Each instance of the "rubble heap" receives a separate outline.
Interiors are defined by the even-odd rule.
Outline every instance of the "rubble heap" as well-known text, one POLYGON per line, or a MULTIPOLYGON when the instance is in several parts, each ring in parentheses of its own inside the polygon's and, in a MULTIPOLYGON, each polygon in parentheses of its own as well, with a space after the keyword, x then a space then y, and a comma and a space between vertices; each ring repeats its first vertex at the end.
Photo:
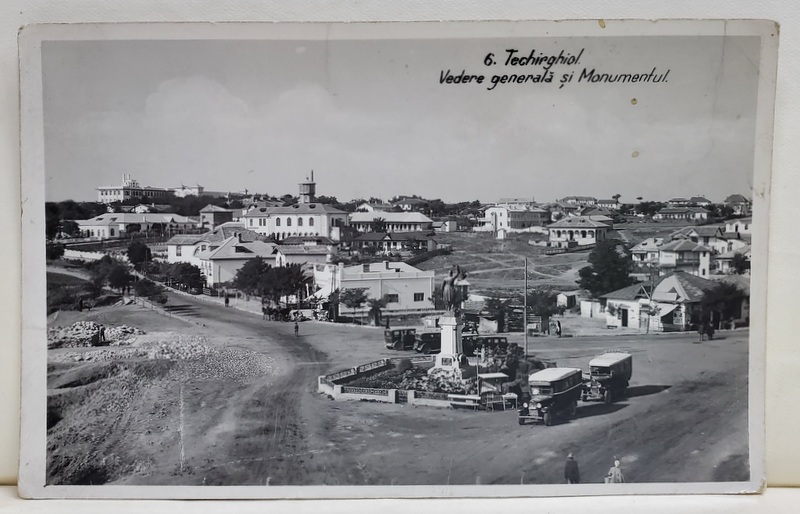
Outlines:
POLYGON ((78 321, 70 326, 61 328, 52 328, 48 330, 47 341, 47 349, 62 348, 69 348, 103 346, 118 346, 131 344, 137 335, 144 334, 142 330, 124 325, 113 327, 106 327, 93 321, 78 321), (104 341, 101 341, 100 332, 104 328, 104 341))

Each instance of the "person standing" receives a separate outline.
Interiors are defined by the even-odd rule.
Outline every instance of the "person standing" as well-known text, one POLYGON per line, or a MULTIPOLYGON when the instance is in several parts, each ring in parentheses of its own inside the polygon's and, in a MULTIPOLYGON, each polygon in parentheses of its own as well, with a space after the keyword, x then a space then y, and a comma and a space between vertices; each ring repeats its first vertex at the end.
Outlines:
POLYGON ((580 478, 579 467, 577 462, 574 458, 573 453, 569 453, 565 465, 564 476, 567 484, 576 484, 580 483, 580 478))
POLYGON ((613 466, 609 470, 606 476, 606 483, 625 483, 624 476, 620 467, 620 460, 615 460, 613 466))
POLYGON ((294 333, 296 337, 299 336, 299 326, 297 322, 295 322, 294 327, 294 333))
POLYGON ((224 298, 224 303, 225 307, 229 307, 229 297, 226 295, 224 298))

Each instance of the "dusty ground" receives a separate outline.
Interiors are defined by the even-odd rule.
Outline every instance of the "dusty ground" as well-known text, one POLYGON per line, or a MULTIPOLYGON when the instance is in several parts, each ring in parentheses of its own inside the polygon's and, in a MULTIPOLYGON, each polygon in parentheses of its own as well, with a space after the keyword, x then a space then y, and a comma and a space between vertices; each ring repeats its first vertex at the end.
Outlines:
POLYGON ((631 398, 608 407, 598 404, 581 405, 577 419, 551 427, 517 425, 514 412, 479 412, 354 402, 335 402, 315 393, 317 375, 399 353, 384 348, 380 329, 313 322, 300 324, 300 338, 293 337, 291 323, 265 322, 257 316, 172 295, 172 311, 204 323, 204 327, 160 315, 139 306, 113 307, 81 313, 62 313, 50 324, 63 326, 79 319, 134 326, 148 332, 131 347, 51 350, 49 386, 52 428, 48 431, 49 483, 184 484, 393 484, 560 483, 565 452, 574 451, 586 482, 600 482, 615 455, 621 459, 628 479, 633 482, 731 480, 747 478, 747 332, 719 333, 724 339, 695 344, 696 335, 669 335, 531 339, 531 351, 562 365, 586 367, 589 358, 608 348, 625 348, 635 353, 631 398), (159 354, 178 358, 147 358, 124 353, 155 345, 156 349, 187 347, 192 351, 159 354), (69 355, 96 351, 121 353, 75 362, 69 355))

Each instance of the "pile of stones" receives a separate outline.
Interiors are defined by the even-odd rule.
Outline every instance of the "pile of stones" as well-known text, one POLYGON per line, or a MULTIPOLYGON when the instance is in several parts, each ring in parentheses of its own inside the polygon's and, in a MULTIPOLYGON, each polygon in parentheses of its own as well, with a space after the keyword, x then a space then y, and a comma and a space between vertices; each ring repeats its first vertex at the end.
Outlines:
POLYGON ((124 325, 113 327, 106 327, 93 321, 78 321, 70 326, 61 328, 52 328, 48 330, 47 345, 48 349, 59 348, 75 348, 113 345, 118 346, 131 344, 138 335, 145 334, 142 330, 124 325), (101 340, 101 329, 104 329, 104 341, 101 340))

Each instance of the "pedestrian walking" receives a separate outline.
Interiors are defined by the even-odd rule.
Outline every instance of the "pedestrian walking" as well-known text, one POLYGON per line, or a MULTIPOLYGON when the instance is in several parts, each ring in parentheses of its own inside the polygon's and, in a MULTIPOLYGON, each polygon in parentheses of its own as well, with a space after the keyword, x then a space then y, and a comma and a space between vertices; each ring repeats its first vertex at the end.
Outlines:
POLYGON ((698 328, 698 332, 701 343, 704 339, 704 338, 706 327, 705 323, 699 323, 698 328))
POLYGON ((225 307, 229 307, 229 297, 226 295, 224 299, 224 303, 225 307))
POLYGON ((79 299, 78 306, 79 313, 80 312, 82 312, 84 307, 83 299, 79 299))
POLYGON ((99 340, 101 343, 106 341, 105 332, 105 327, 101 327, 99 331, 99 340))
POLYGON ((556 331, 557 337, 559 337, 560 338, 562 334, 562 328, 561 323, 560 321, 556 321, 556 331))
POLYGON ((295 322, 294 327, 294 333, 296 337, 299 335, 299 326, 297 322, 295 322))
POLYGON ((262 320, 267 320, 268 314, 268 309, 266 305, 262 305, 262 320))
POLYGON ((605 483, 625 483, 624 476, 620 467, 620 460, 615 460, 613 466, 609 470, 605 478, 605 483))
POLYGON ((706 333, 709 341, 713 340, 714 331, 714 327, 712 323, 710 322, 709 322, 706 327, 706 333))
POLYGON ((573 453, 569 453, 565 465, 564 476, 567 484, 576 484, 580 483, 580 478, 579 467, 577 462, 574 458, 573 453))

